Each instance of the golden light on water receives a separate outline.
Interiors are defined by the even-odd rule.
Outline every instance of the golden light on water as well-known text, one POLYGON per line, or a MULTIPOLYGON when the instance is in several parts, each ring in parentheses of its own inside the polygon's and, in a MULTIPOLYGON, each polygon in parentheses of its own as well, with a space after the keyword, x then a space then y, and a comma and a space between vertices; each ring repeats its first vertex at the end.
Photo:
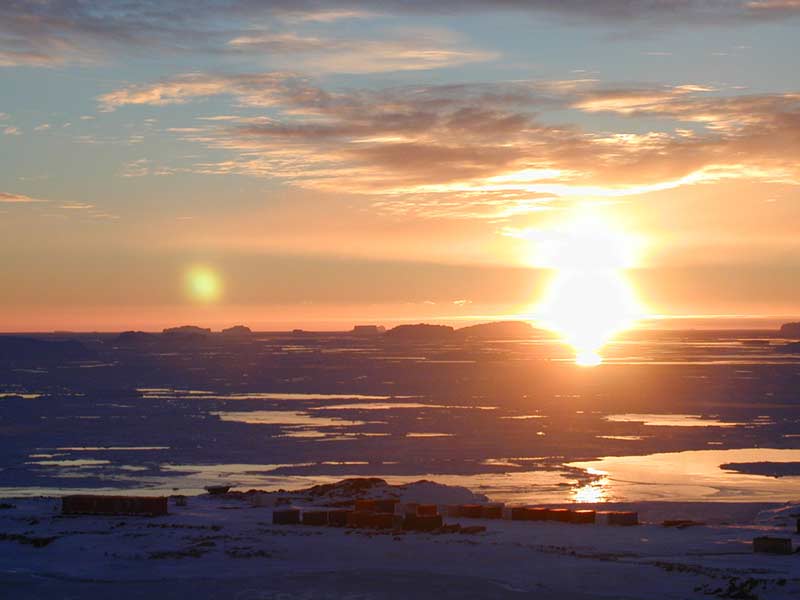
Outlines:
POLYGON ((212 302, 218 299, 221 294, 221 286, 219 278, 214 271, 206 267, 198 266, 191 268, 187 273, 186 277, 187 287, 189 294, 193 299, 203 302, 212 302))
POLYGON ((573 490, 572 495, 573 501, 577 503, 599 503, 608 501, 608 490, 609 480, 605 473, 592 469, 588 469, 589 473, 593 475, 601 475, 601 477, 573 490))
POLYGON ((626 271, 636 265, 638 257, 638 247, 635 240, 598 215, 587 210, 574 215, 571 219, 540 238, 537 250, 537 262, 539 266, 553 270, 554 274, 542 298, 534 310, 535 317, 541 325, 555 332, 574 349, 577 364, 583 366, 596 366, 602 362, 601 349, 621 332, 632 327, 643 314, 642 306, 626 271))

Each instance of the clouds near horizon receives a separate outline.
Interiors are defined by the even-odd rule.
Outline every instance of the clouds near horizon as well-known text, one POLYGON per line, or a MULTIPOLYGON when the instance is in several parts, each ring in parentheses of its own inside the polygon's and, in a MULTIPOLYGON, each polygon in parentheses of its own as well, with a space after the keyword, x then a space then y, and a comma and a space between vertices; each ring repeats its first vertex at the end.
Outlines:
POLYGON ((99 97, 106 111, 139 104, 156 105, 187 102, 217 95, 230 96, 240 108, 270 108, 270 116, 233 116, 179 133, 183 140, 230 152, 229 160, 195 163, 195 172, 279 178, 300 186, 329 191, 383 196, 379 204, 382 209, 475 217, 477 204, 489 218, 538 210, 561 197, 622 197, 657 190, 737 178, 794 183, 800 182, 800 93, 718 95, 713 88, 697 85, 612 85, 591 81, 523 81, 355 90, 327 90, 305 77, 283 73, 221 75, 194 73, 150 84, 130 86, 99 97), (571 111, 576 122, 580 115, 615 114, 629 120, 646 117, 663 123, 648 133, 595 130, 569 122, 558 124, 540 117, 552 110, 571 111))

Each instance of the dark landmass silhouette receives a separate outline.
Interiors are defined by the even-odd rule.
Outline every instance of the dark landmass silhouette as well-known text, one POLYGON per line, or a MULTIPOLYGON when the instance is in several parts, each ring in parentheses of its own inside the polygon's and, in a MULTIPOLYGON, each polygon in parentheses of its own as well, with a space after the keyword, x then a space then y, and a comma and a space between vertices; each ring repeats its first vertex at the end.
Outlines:
POLYGON ((453 327, 441 325, 423 324, 412 324, 400 325, 389 330, 384 334, 388 339, 400 341, 430 341, 430 342, 447 340, 453 338, 455 331, 453 327))
POLYGON ((83 360, 91 358, 95 355, 80 342, 73 340, 64 340, 52 341, 21 337, 12 337, 0 336, 0 360, 12 362, 17 361, 62 361, 83 360))
POLYGON ((223 329, 221 332, 222 335, 232 337, 246 337, 251 336, 253 332, 249 327, 241 325, 237 325, 229 328, 223 329))
POLYGON ((206 335, 211 333, 211 328, 203 328, 191 325, 183 325, 164 329, 162 334, 169 335, 206 335))
POLYGON ((800 462, 766 462, 738 463, 727 463, 720 465, 721 469, 738 472, 745 474, 759 475, 778 478, 786 476, 796 476, 800 475, 800 462))
POLYGON ((158 335, 141 331, 125 331, 118 335, 113 341, 114 343, 126 345, 132 345, 148 343, 155 343, 158 339, 158 335))
POLYGON ((790 353, 800 353, 800 342, 795 342, 776 347, 779 352, 790 353))
POLYGON ((537 335, 540 331, 533 327, 530 323, 522 321, 501 321, 474 325, 458 329, 454 332, 460 337, 478 339, 529 339, 537 335))
POLYGON ((792 322, 784 324, 780 327, 780 334, 784 337, 791 338, 800 339, 800 322, 792 322))

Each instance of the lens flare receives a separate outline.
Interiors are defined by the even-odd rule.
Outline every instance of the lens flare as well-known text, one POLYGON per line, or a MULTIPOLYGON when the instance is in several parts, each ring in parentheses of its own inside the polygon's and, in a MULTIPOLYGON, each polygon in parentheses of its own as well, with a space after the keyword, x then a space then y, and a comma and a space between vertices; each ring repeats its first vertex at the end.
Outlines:
POLYGON ((203 302, 212 302, 218 299, 221 293, 221 287, 219 279, 216 273, 212 270, 206 267, 193 267, 187 273, 186 277, 188 292, 193 299, 203 302))
POLYGON ((577 364, 583 366, 596 366, 602 362, 601 349, 617 334, 633 326, 643 313, 640 302, 625 271, 636 264, 636 245, 633 240, 596 215, 591 213, 579 215, 549 235, 542 237, 538 250, 540 266, 553 270, 554 274, 540 302, 533 311, 539 323, 555 332, 575 350, 577 364))

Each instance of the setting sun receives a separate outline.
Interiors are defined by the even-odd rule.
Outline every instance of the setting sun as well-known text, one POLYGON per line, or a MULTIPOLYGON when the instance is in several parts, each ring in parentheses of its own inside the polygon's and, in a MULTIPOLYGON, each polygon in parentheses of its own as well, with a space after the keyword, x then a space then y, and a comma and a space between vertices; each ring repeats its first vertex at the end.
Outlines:
POLYGON ((193 299, 205 302, 212 302, 218 299, 221 293, 221 287, 219 279, 216 273, 207 267, 194 267, 188 271, 186 278, 189 293, 193 299))
POLYGON ((539 245, 536 262, 542 267, 553 270, 554 274, 543 297, 534 310, 536 319, 544 326, 556 332, 575 352, 577 365, 594 367, 602 362, 600 351, 616 334, 633 326, 643 311, 632 284, 624 271, 634 266, 637 260, 637 243, 629 236, 615 228, 611 223, 586 209, 550 234, 543 237, 539 245))

